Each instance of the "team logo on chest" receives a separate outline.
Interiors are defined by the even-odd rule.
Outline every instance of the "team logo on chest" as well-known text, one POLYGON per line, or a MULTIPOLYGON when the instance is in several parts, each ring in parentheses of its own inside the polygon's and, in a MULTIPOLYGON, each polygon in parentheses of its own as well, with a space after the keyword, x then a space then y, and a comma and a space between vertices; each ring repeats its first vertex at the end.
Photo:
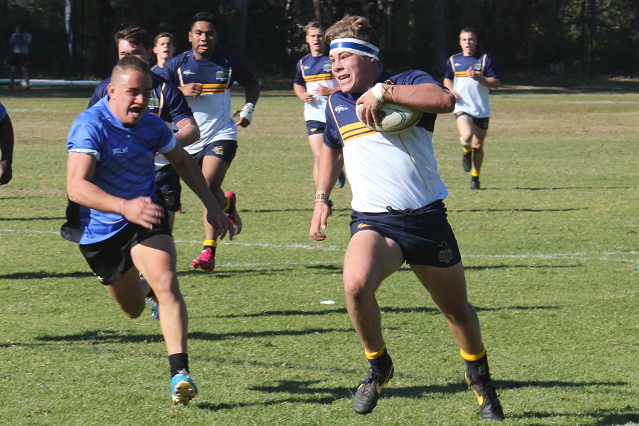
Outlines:
POLYGON ((228 79, 229 75, 229 71, 224 69, 223 69, 216 71, 216 78, 219 79, 228 79))

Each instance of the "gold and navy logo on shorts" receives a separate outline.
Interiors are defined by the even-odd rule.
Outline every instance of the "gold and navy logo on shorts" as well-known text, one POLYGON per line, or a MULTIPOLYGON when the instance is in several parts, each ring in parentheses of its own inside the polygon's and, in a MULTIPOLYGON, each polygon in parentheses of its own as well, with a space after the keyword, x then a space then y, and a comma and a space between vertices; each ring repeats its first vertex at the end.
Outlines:
POLYGON ((357 228, 362 229, 366 227, 370 227, 371 225, 363 223, 361 223, 357 225, 357 228))
POLYGON ((224 153, 224 148, 219 146, 215 147, 211 150, 219 154, 223 155, 224 153))
POLYGON ((453 251, 449 248, 447 242, 443 241, 437 246, 441 249, 438 253, 438 258, 440 262, 444 262, 447 263, 452 260, 453 256, 453 251))

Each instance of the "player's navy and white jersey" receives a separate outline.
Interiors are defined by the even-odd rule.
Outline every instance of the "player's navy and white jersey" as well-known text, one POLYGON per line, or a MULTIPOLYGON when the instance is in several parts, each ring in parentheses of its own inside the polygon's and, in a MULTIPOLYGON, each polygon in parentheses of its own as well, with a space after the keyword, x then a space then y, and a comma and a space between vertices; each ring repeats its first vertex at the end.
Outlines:
MULTIPOLYGON (((439 175, 432 142, 436 114, 424 113, 419 123, 410 129, 398 133, 378 132, 370 129, 358 120, 354 104, 362 94, 352 95, 340 91, 330 95, 326 112, 327 124, 324 143, 334 149, 342 148, 346 170, 353 193, 352 208, 357 211, 370 213, 387 212, 387 207, 399 210, 419 208, 446 197, 448 190, 439 175)), ((428 74, 421 71, 409 71, 391 76, 385 71, 376 83, 400 85, 414 85, 426 83, 441 85, 428 74)))
POLYGON ((461 53, 451 56, 447 62, 445 78, 454 81, 453 90, 459 93, 460 97, 457 101, 454 113, 460 112, 464 112, 473 117, 480 118, 490 117, 491 114, 489 100, 489 95, 490 89, 471 78, 466 76, 466 69, 473 68, 476 74, 485 77, 499 79, 499 74, 490 55, 476 51, 473 56, 465 56, 461 53))
POLYGON ((159 75, 161 75, 163 70, 162 66, 161 68, 157 63, 151 67, 151 71, 156 74, 159 75))
POLYGON ((237 57, 221 53, 216 51, 210 59, 194 59, 192 50, 175 57, 165 63, 162 76, 179 87, 192 83, 199 83, 203 85, 201 96, 187 97, 188 104, 193 111, 194 117, 199 127, 201 139, 185 148, 191 154, 196 154, 212 142, 222 140, 237 140, 237 129, 231 115, 231 87, 235 81, 244 87, 254 79, 254 73, 237 57))
POLYGON ((316 121, 325 122, 326 116, 325 112, 328 96, 316 95, 315 90, 321 85, 330 88, 338 87, 338 83, 333 76, 331 66, 331 61, 327 55, 315 56, 308 54, 299 61, 296 67, 296 73, 294 83, 301 86, 305 86, 307 92, 313 95, 313 99, 311 103, 305 103, 304 115, 305 121, 316 121))
MULTIPOLYGON (((148 111, 153 114, 158 116, 167 123, 177 123, 185 118, 193 117, 193 113, 183 93, 173 84, 167 81, 161 76, 153 74, 152 79, 152 92, 148 107, 148 111)), ((97 103, 100 99, 108 95, 107 91, 107 87, 111 80, 111 76, 97 86, 91 99, 88 105, 90 107, 97 103)))
MULTIPOLYGON (((154 181, 155 170, 154 157, 156 152, 165 153, 174 149, 177 143, 172 131, 157 117, 145 111, 139 123, 132 127, 126 127, 115 116, 110 109, 107 98, 102 98, 98 103, 80 114, 71 128, 67 140, 68 153, 80 153, 95 156, 97 163, 91 182, 109 194, 129 200, 145 196, 157 200, 157 187, 154 181)), ((125 217, 116 213, 111 213, 80 206, 79 212, 80 226, 83 232, 80 244, 90 244, 105 240, 114 235, 130 222, 125 217)))
POLYGON ((0 121, 5 118, 5 117, 7 114, 6 108, 1 102, 0 105, 0 121))

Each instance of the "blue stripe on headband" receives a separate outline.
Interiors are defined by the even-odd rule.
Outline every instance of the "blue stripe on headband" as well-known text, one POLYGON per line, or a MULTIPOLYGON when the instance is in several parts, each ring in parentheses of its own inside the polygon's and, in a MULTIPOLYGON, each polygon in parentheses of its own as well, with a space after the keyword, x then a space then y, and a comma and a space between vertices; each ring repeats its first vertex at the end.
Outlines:
POLYGON ((330 51, 348 51, 359 54, 372 57, 378 60, 378 53, 379 49, 372 45, 363 41, 360 41, 356 39, 338 39, 331 43, 330 47, 330 51))

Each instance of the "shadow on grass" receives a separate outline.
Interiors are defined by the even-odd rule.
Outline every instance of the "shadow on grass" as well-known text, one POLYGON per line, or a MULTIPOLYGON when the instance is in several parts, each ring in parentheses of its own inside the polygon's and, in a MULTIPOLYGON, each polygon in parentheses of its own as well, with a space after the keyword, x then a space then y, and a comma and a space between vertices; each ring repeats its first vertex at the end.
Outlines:
POLYGON ((77 272, 59 273, 55 273, 43 271, 34 271, 32 272, 21 272, 3 275, 0 275, 0 279, 38 279, 36 280, 47 278, 79 278, 90 277, 95 279, 95 275, 91 272, 77 272))
POLYGON ((583 208, 577 208, 555 209, 516 209, 511 208, 499 209, 490 208, 480 209, 450 209, 449 212, 462 213, 485 212, 531 212, 535 213, 558 212, 562 212, 581 211, 589 209, 585 207, 583 208))
POLYGON ((602 190, 611 189, 633 189, 636 187, 630 186, 607 186, 609 187, 599 186, 595 187, 589 186, 587 187, 583 186, 578 187, 515 187, 514 189, 518 190, 539 191, 546 190, 550 191, 557 190, 568 190, 591 189, 602 190))
MULTIPOLYGON (((202 316, 198 316, 198 318, 216 318, 220 319, 239 318, 253 318, 277 316, 320 316, 336 314, 347 314, 346 308, 328 308, 320 311, 286 310, 270 311, 266 311, 254 313, 237 314, 202 316)), ((388 307, 379 307, 383 314, 406 314, 417 313, 440 314, 436 308, 424 307, 410 307, 406 308, 388 307)), ((485 312, 494 311, 517 310, 517 311, 532 310, 556 310, 560 308, 553 306, 507 306, 496 308, 485 308, 474 306, 476 310, 485 312)))
MULTIPOLYGON (((481 266, 468 266, 464 265, 464 270, 480 270, 507 269, 515 268, 530 269, 544 269, 573 268, 582 267, 577 265, 533 265, 535 266, 527 265, 505 265, 501 265, 481 266)), ((462 258, 464 257, 462 254, 462 258)))
MULTIPOLYGON (((628 425, 631 423, 636 424, 639 420, 639 409, 628 406, 618 409, 603 409, 579 412, 575 413, 566 412, 556 413, 527 411, 519 415, 510 415, 506 413, 506 418, 519 419, 524 419, 528 420, 533 419, 558 418, 567 417, 585 417, 593 419, 597 419, 595 423, 588 423, 594 426, 628 425)), ((527 425, 534 426, 541 426, 541 423, 527 423, 527 425)))
MULTIPOLYGON (((129 330, 125 331, 101 330, 91 330, 79 333, 55 336, 44 336, 36 337, 35 340, 46 342, 59 342, 63 341, 80 342, 111 343, 124 343, 154 341, 163 338, 159 329, 157 334, 137 334, 129 330)), ((198 331, 189 332, 188 339, 194 340, 214 341, 237 338, 254 338, 280 336, 301 336, 313 334, 338 333, 352 333, 352 328, 338 329, 330 329, 314 328, 316 329, 292 330, 262 331, 252 332, 233 332, 220 334, 198 331)))
POLYGON ((63 222, 67 219, 63 217, 32 217, 30 218, 0 218, 0 222, 11 221, 16 221, 20 222, 29 221, 52 221, 50 220, 63 222))

